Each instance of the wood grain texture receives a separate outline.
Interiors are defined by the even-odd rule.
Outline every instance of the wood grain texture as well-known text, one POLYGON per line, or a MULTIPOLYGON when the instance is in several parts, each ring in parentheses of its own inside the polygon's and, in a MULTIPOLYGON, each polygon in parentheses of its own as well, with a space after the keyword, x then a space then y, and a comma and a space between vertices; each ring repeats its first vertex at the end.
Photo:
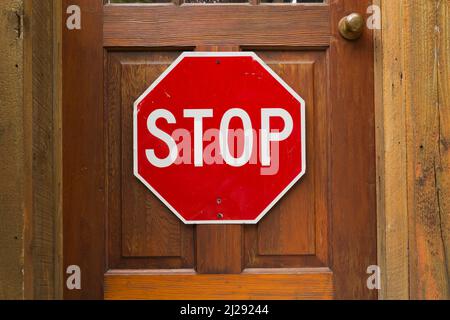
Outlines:
POLYGON ((327 72, 326 51, 277 51, 255 51, 259 56, 296 91, 306 100, 307 124, 307 157, 308 169, 306 175, 301 180, 257 226, 245 226, 245 268, 261 268, 323 266, 328 266, 328 209, 327 184, 328 168, 327 159, 328 123, 327 100, 328 90, 326 86, 327 72))
POLYGON ((63 99, 63 162, 64 260, 64 269, 71 265, 78 265, 82 271, 82 290, 64 290, 64 299, 101 299, 103 295, 103 275, 106 270, 105 253, 105 217, 106 213, 105 196, 105 161, 103 87, 103 66, 104 60, 102 42, 102 22, 103 0, 79 0, 73 1, 63 0, 63 16, 68 5, 77 5, 81 7, 82 23, 81 30, 72 31, 63 27, 62 51, 63 57, 63 85, 62 89, 63 99))
POLYGON ((280 274, 258 274, 247 273, 239 275, 197 275, 193 272, 185 273, 159 275, 132 273, 109 273, 105 275, 105 298, 113 300, 128 299, 163 300, 218 300, 222 299, 233 300, 273 300, 296 299, 332 299, 333 295, 332 273, 318 271, 314 273, 280 274))
POLYGON ((196 228, 196 262, 197 272, 204 274, 222 274, 227 273, 240 274, 243 268, 243 227, 238 225, 198 225, 196 228))
POLYGON ((153 194, 149 193, 147 188, 135 178, 133 171, 133 126, 133 103, 148 86, 168 67, 171 59, 166 63, 158 63, 157 56, 153 61, 153 65, 138 64, 129 63, 121 66, 120 88, 122 93, 121 98, 121 153, 122 157, 121 161, 122 219, 122 255, 127 256, 141 257, 148 256, 181 256, 181 232, 179 219, 170 212, 153 194))
POLYGON ((382 270, 382 287, 380 293, 380 299, 409 299, 408 211, 407 206, 407 161, 405 95, 404 69, 402 37, 403 33, 402 5, 400 1, 389 1, 377 1, 382 7, 382 30, 375 32, 376 73, 377 77, 376 82, 377 98, 380 98, 376 103, 377 137, 378 213, 378 247, 379 264, 382 270))
POLYGON ((52 21, 53 19, 53 100, 53 143, 54 149, 53 153, 54 157, 54 180, 53 184, 54 188, 53 198, 54 202, 54 224, 55 222, 54 236, 52 244, 54 251, 54 299, 63 299, 63 290, 65 283, 63 268, 63 205, 62 201, 63 185, 63 181, 62 172, 63 168, 62 137, 62 29, 62 2, 58 0, 53 0, 52 21))
POLYGON ((405 79, 407 92, 405 99, 407 118, 408 196, 408 204, 410 235, 409 239, 410 253, 410 298, 415 299, 450 299, 449 239, 450 229, 449 218, 450 214, 448 193, 450 188, 448 167, 449 155, 449 125, 450 107, 448 103, 448 70, 449 28, 448 1, 405 1, 403 9, 404 29, 408 34, 403 41, 405 65, 405 79))
POLYGON ((10 156, 14 157, 15 179, 1 175, 1 193, 5 200, 0 207, 5 230, 0 230, 0 236, 6 235, 9 239, 1 239, 2 247, 11 252, 20 247, 20 262, 6 252, 1 253, 3 267, 10 268, 9 263, 13 263, 15 269, 10 269, 4 280, 0 271, 0 298, 50 299, 61 297, 61 274, 60 263, 61 253, 58 238, 57 206, 59 205, 58 180, 57 173, 61 163, 56 156, 56 129, 60 123, 55 115, 55 94, 59 94, 56 85, 58 64, 55 57, 58 38, 55 24, 56 16, 54 6, 60 5, 59 1, 46 0, 42 1, 13 1, 7 5, 2 4, 1 11, 2 22, 1 29, 7 42, 0 47, 9 51, 9 55, 0 53, 2 59, 1 80, 1 105, 5 106, 10 123, 6 129, 0 122, 1 141, 10 142, 5 138, 22 131, 22 136, 16 136, 12 145, 21 149, 20 153, 16 154, 13 148, 2 148, 2 173, 8 174, 10 167, 7 162, 10 156), (20 203, 11 217, 5 216, 10 213, 8 206, 22 196, 20 203), (22 191, 15 190, 14 196, 8 194, 7 188, 22 182, 22 191), (13 235, 7 232, 13 231, 10 226, 21 220, 24 224, 20 226, 21 233, 15 230, 13 235), (12 85, 19 94, 21 102, 12 103, 12 85), (23 110, 20 122, 14 124, 16 113, 23 110), (16 49, 20 49, 20 56, 15 60, 16 49), (15 82, 14 78, 21 78, 20 82, 15 82))
POLYGON ((447 294, 442 298, 450 300, 450 5, 449 1, 441 1, 437 3, 438 28, 437 30, 438 74, 438 94, 439 116, 439 135, 438 164, 437 180, 440 220, 441 238, 444 254, 444 268, 443 272, 447 274, 444 278, 447 282, 447 294))
POLYGON ((381 264, 383 272, 381 299, 450 299, 449 264, 449 216, 450 172, 448 143, 450 134, 449 81, 449 1, 395 1, 381 0, 383 16, 383 29, 378 39, 379 49, 376 65, 379 70, 379 110, 383 112, 379 125, 379 197, 380 211, 379 236, 381 264))
POLYGON ((281 38, 285 46, 320 47, 329 46, 330 34, 329 6, 323 5, 298 5, 296 10, 292 10, 287 6, 220 5, 190 5, 178 6, 169 4, 154 6, 119 6, 109 5, 105 6, 104 43, 105 47, 118 47, 122 46, 137 47, 188 46, 205 44, 210 45, 278 46, 281 38), (285 23, 291 20, 295 23, 285 23))
POLYGON ((0 145, 1 152, 0 161, 0 234, 0 288, 0 299, 21 299, 25 296, 23 291, 24 279, 22 271, 24 266, 23 255, 24 244, 23 238, 25 203, 28 195, 26 189, 26 166, 29 159, 24 149, 26 141, 26 126, 25 122, 23 89, 24 81, 23 77, 24 67, 24 44, 21 29, 21 18, 23 18, 23 0, 18 0, 0 2, 0 29, 2 33, 0 40, 0 145))
MULTIPOLYGON (((271 214, 261 221, 258 227, 258 254, 268 256, 315 255, 315 207, 315 195, 314 191, 316 171, 314 162, 315 147, 314 143, 315 137, 314 131, 315 125, 309 125, 306 133, 308 137, 307 150, 308 163, 308 172, 288 195, 272 210, 271 214)), ((299 55, 297 52, 280 53, 278 58, 274 53, 271 58, 262 57, 269 66, 295 90, 299 92, 309 107, 306 116, 307 123, 313 123, 319 118, 315 115, 314 94, 315 89, 314 82, 314 61, 304 61, 294 62, 299 55), (312 85, 300 88, 301 83, 307 83, 312 85)))
POLYGON ((106 85, 106 104, 105 114, 107 126, 107 146, 108 168, 107 187, 108 209, 108 243, 109 249, 108 268, 167 268, 171 269, 182 268, 193 268, 194 258, 194 227, 185 225, 166 208, 133 174, 133 166, 132 151, 133 147, 132 130, 133 101, 177 58, 180 52, 150 52, 107 52, 106 85))
POLYGON ((25 1, 25 14, 27 22, 24 36, 25 44, 25 108, 30 111, 31 128, 30 126, 31 143, 27 148, 32 158, 31 163, 29 180, 30 188, 30 210, 26 210, 25 243, 25 251, 24 255, 25 263, 25 299, 50 299, 61 296, 59 287, 61 283, 58 279, 62 276, 58 257, 60 257, 58 237, 58 231, 57 208, 60 194, 57 187, 59 161, 56 154, 56 127, 61 124, 55 116, 56 108, 55 85, 58 66, 55 62, 55 53, 52 49, 57 41, 54 7, 57 1, 47 0, 43 1, 25 1))
POLYGON ((342 17, 352 12, 364 13, 372 2, 367 0, 356 1, 344 0, 340 1, 331 1, 331 20, 333 40, 330 49, 330 102, 331 113, 330 176, 331 218, 333 222, 331 241, 332 251, 332 269, 335 273, 336 299, 360 299, 377 298, 377 293, 366 286, 366 271, 368 266, 377 264, 376 191, 376 171, 373 62, 373 35, 371 30, 366 29, 359 40, 352 42, 346 41, 340 36, 337 26, 342 17), (353 113, 348 110, 358 110, 353 113))

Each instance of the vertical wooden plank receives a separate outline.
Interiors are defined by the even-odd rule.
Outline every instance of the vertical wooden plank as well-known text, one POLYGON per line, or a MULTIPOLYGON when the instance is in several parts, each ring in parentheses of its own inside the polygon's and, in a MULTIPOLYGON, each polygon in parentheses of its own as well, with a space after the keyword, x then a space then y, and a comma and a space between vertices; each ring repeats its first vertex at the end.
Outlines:
POLYGON ((377 298, 377 293, 368 289, 366 285, 366 270, 368 266, 377 264, 376 239, 376 195, 374 104, 374 84, 373 73, 373 35, 371 30, 366 29, 362 37, 354 42, 346 41, 341 37, 337 28, 340 19, 354 11, 364 15, 372 0, 343 0, 331 2, 331 14, 332 38, 330 50, 330 73, 331 137, 330 154, 331 158, 330 195, 332 202, 332 214, 333 228, 331 237, 332 253, 332 269, 335 273, 336 299, 377 298), (359 112, 345 112, 349 108, 357 108, 359 112), (353 252, 349 256, 346 252, 353 252))
POLYGON ((449 299, 449 229, 449 187, 450 172, 448 143, 449 139, 449 60, 449 1, 394 1, 382 0, 383 28, 381 43, 382 59, 382 102, 384 115, 381 122, 384 131, 382 145, 380 179, 380 202, 383 206, 380 216, 386 220, 381 222, 380 234, 382 247, 380 253, 383 271, 382 298, 389 299, 449 299))
POLYGON ((122 256, 121 248, 122 246, 122 216, 121 207, 122 209, 121 166, 121 90, 120 86, 121 72, 121 67, 120 58, 115 54, 107 53, 107 64, 105 72, 105 120, 107 127, 107 133, 105 138, 107 149, 106 153, 107 163, 107 186, 106 190, 107 204, 107 228, 108 232, 107 236, 108 242, 107 265, 107 269, 112 269, 118 264, 122 256))
POLYGON ((54 202, 54 219, 55 223, 54 238, 54 299, 62 299, 64 282, 63 275, 63 219, 62 196, 62 168, 63 164, 62 145, 62 2, 59 0, 52 0, 53 6, 53 100, 53 132, 54 180, 53 182, 54 190, 53 198, 54 202))
POLYGON ((439 116, 439 148, 438 152, 439 158, 439 169, 437 173, 437 179, 440 220, 441 238, 445 256, 444 268, 443 272, 447 274, 444 278, 447 282, 447 295, 443 297, 448 300, 450 299, 450 1, 438 1, 437 6, 438 14, 437 23, 438 27, 437 31, 438 73, 438 94, 439 116))
POLYGON ((442 89, 449 81, 440 77, 448 72, 448 65, 442 64, 448 57, 444 50, 449 41, 441 36, 448 33, 448 17, 445 1, 403 1, 404 23, 403 33, 407 35, 404 40, 405 77, 407 94, 405 96, 407 117, 408 171, 408 206, 410 229, 409 245, 411 250, 410 265, 410 298, 415 299, 442 299, 449 298, 450 288, 448 260, 449 245, 448 240, 449 227, 448 222, 448 198, 442 197, 448 190, 448 171, 444 171, 443 167, 448 159, 448 121, 449 108, 439 98, 447 89, 442 89), (441 17, 447 18, 441 22, 441 17))
POLYGON ((26 211, 25 239, 24 254, 25 267, 24 271, 25 279, 25 299, 51 299, 55 297, 55 236, 54 167, 54 94, 53 90, 54 80, 54 70, 53 49, 54 34, 53 15, 53 0, 25 2, 26 26, 25 35, 25 53, 27 62, 25 72, 25 110, 29 111, 31 119, 30 140, 26 147, 31 159, 29 181, 30 195, 30 210, 26 211))
MULTIPOLYGON (((4 65, 10 68, 9 75, 23 76, 23 82, 19 85, 3 74, 1 78, 9 83, 2 83, 2 88, 10 89, 8 85, 14 85, 23 97, 23 104, 12 105, 9 100, 2 98, 10 116, 12 110, 21 110, 25 111, 21 118, 24 123, 17 123, 13 127, 23 131, 23 140, 15 138, 15 145, 20 147, 23 153, 23 159, 12 152, 6 151, 6 153, 16 156, 15 165, 24 167, 16 175, 16 181, 2 176, 2 184, 6 181, 17 183, 23 174, 23 189, 25 196, 21 201, 23 208, 15 212, 16 219, 24 219, 22 228, 24 236, 16 234, 8 241, 21 246, 21 264, 11 259, 21 274, 19 282, 11 269, 7 276, 9 280, 0 281, 3 284, 13 280, 20 289, 22 299, 50 299, 61 296, 57 292, 61 282, 57 280, 61 275, 58 266, 57 256, 55 208, 57 195, 54 187, 56 166, 54 155, 54 128, 57 122, 54 117, 54 88, 56 71, 53 48, 57 37, 54 31, 54 4, 60 1, 44 0, 42 1, 25 1, 22 8, 18 1, 11 4, 3 11, 2 17, 7 17, 10 25, 3 30, 14 35, 16 41, 9 40, 2 48, 11 48, 23 43, 20 60, 10 64, 10 58, 2 56, 2 61, 8 61, 4 65)), ((11 288, 5 287, 9 297, 17 292, 11 288)), ((2 217, 2 221, 16 221, 12 218, 2 217)), ((2 212, 8 212, 7 208, 0 208, 2 212)), ((7 93, 2 93, 1 97, 7 97, 7 93)), ((15 248, 15 246, 5 245, 5 247, 15 248)), ((22 194, 16 191, 17 197, 22 194)), ((5 254, 0 255, 4 257, 10 258, 5 254)))
POLYGON ((405 90, 403 71, 404 67, 402 41, 403 34, 402 3, 398 1, 381 0, 376 2, 382 9, 382 30, 375 31, 375 50, 376 58, 375 62, 376 88, 376 112, 377 134, 377 146, 378 224, 378 254, 382 277, 380 299, 409 299, 408 222, 407 197, 407 177, 406 137, 405 90))
POLYGON ((238 225, 198 225, 196 228, 196 250, 197 254, 196 269, 199 274, 239 274, 242 270, 243 261, 242 254, 243 250, 242 245, 242 226, 238 225))
POLYGON ((63 18, 63 41, 62 45, 63 63, 63 164, 63 174, 64 188, 63 192, 64 228, 64 268, 70 265, 78 265, 81 269, 82 290, 65 290, 64 297, 70 299, 98 299, 103 297, 103 277, 105 270, 105 175, 103 93, 103 5, 103 0, 65 0, 62 7, 63 17, 67 17, 66 10, 69 5, 78 5, 81 9, 81 30, 68 30, 65 26, 65 18, 63 18))
POLYGON ((22 34, 23 0, 0 1, 0 29, 2 33, 0 39, 0 146, 1 153, 0 161, 0 244, 0 299, 22 299, 24 280, 22 271, 24 266, 23 253, 24 204, 27 196, 25 192, 26 174, 25 166, 27 159, 24 151, 25 137, 25 122, 23 103, 24 46, 22 34))
POLYGON ((33 150, 32 146, 33 142, 33 46, 32 26, 33 20, 33 10, 32 1, 24 2, 23 14, 27 21, 24 25, 25 30, 23 36, 24 41, 23 70, 23 110, 27 109, 30 112, 24 113, 24 146, 25 164, 24 168, 26 197, 24 203, 24 215, 23 240, 23 260, 24 264, 23 269, 24 281, 23 285, 24 299, 32 299, 34 291, 33 286, 34 277, 33 252, 32 248, 33 242, 33 210, 33 154, 33 150))
MULTIPOLYGON (((241 273, 243 266, 243 227, 239 225, 198 225, 196 228, 196 265, 198 273, 211 274, 241 273)), ((203 45, 196 48, 197 51, 239 51, 239 46, 207 46, 203 45)))

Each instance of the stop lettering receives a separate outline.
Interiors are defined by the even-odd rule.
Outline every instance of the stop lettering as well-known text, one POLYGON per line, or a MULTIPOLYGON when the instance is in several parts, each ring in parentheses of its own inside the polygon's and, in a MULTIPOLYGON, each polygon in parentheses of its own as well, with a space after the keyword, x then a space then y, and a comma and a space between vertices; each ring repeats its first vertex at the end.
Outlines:
MULTIPOLYGON (((220 154, 227 164, 232 166, 239 167, 243 166, 249 162, 253 152, 253 147, 255 143, 254 138, 252 122, 248 113, 242 109, 235 108, 226 111, 223 116, 220 122, 219 138, 220 154), (236 157, 234 152, 230 151, 230 141, 229 137, 236 137, 234 132, 242 132, 241 136, 237 135, 238 138, 242 139, 244 146, 240 157, 236 157), (230 130, 230 123, 235 117, 241 121, 243 128, 236 131, 230 130)), ((293 120, 290 114, 286 110, 278 108, 279 109, 270 108, 272 109, 261 109, 260 144, 261 166, 270 166, 271 162, 271 145, 273 142, 278 143, 288 138, 291 134, 293 130, 293 120), (280 117, 284 124, 284 129, 280 132, 274 133, 270 126, 271 118, 280 117)), ((170 124, 176 124, 175 116, 168 109, 157 109, 150 114, 147 120, 147 127, 150 134, 159 139, 166 144, 168 151, 168 155, 163 158, 158 157, 154 149, 150 149, 146 150, 147 159, 154 167, 163 168, 173 165, 177 159, 180 151, 174 138, 170 135, 157 127, 156 122, 161 118, 170 124)), ((193 118, 193 133, 194 165, 197 167, 203 167, 203 156, 204 136, 203 131, 205 118, 212 118, 214 114, 214 109, 185 109, 183 112, 185 118, 193 118)))

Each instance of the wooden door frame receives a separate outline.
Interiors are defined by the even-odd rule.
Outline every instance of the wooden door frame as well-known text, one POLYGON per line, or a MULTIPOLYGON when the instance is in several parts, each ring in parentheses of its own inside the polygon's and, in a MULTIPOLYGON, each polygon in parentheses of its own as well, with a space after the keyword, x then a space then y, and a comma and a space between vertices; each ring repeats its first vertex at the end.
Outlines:
MULTIPOLYGON (((381 299, 436 298, 448 299, 449 221, 444 217, 449 211, 450 186, 449 153, 446 147, 449 139, 449 123, 438 119, 449 119, 450 111, 442 108, 429 112, 429 104, 448 103, 450 93, 444 75, 449 73, 449 39, 450 29, 449 4, 445 0, 428 2, 403 0, 375 0, 382 12, 382 31, 375 31, 375 94, 377 137, 378 260, 382 271, 381 299), (442 69, 439 74, 434 70, 438 62, 442 69), (420 19, 426 12, 430 19, 420 19), (432 254, 432 249, 437 250, 438 254, 432 254), (436 167, 436 158, 441 162, 436 167)), ((28 0, 20 1, 25 9, 17 14, 24 22, 23 53, 18 52, 16 58, 23 56, 23 61, 17 66, 24 70, 24 110, 33 110, 32 116, 22 116, 28 121, 10 120, 24 129, 19 138, 24 146, 22 159, 25 170, 17 178, 26 181, 17 201, 24 203, 23 212, 19 219, 24 231, 22 239, 23 253, 10 253, 7 258, 18 262, 18 268, 24 268, 24 277, 17 284, 17 291, 22 291, 24 298, 62 298, 65 275, 64 267, 61 262, 62 252, 62 179, 61 100, 62 58, 61 54, 62 10, 60 0, 45 0, 52 5, 42 6, 28 0), (38 172, 48 177, 40 187, 50 190, 51 201, 45 203, 39 202, 39 187, 32 188, 38 172), (53 166, 44 165, 45 160, 33 157, 33 146, 45 145, 52 152, 53 166), (53 60, 54 69, 50 78, 40 79, 39 61, 43 57, 53 60), (39 135, 37 120, 48 114, 52 114, 49 134, 39 135), (38 93, 40 88, 51 88, 52 94, 51 102, 45 100, 46 105, 51 104, 51 108, 42 108, 43 98, 38 93), (39 252, 45 252, 53 263, 44 270, 39 252), (50 28, 37 28, 43 16, 52 21, 50 28), (53 50, 47 50, 49 36, 53 50)), ((1 219, 17 218, 17 212, 0 204, 1 219)), ((6 169, 2 176, 12 174, 6 169)), ((3 235, 13 240, 13 234, 3 235)), ((21 88, 16 88, 17 94, 21 94, 21 88)), ((0 265, 0 275, 5 271, 0 265)), ((7 189, 6 193, 16 193, 7 189)))

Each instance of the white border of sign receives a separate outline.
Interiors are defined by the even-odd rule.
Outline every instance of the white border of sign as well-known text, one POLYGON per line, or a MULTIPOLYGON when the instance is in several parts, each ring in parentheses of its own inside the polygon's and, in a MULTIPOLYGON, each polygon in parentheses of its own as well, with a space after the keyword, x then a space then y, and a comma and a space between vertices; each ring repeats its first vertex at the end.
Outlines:
POLYGON ((134 175, 180 219, 186 224, 257 224, 272 208, 299 180, 306 173, 306 114, 305 116, 306 105, 305 101, 283 80, 260 58, 253 52, 184 52, 173 62, 135 102, 133 108, 133 129, 134 175), (223 220, 212 221, 208 220, 192 221, 188 221, 159 194, 144 178, 139 175, 138 170, 137 145, 137 107, 142 100, 186 57, 251 57, 261 64, 287 91, 299 101, 301 110, 302 160, 303 165, 302 170, 298 176, 293 179, 290 184, 265 208, 255 220, 235 220, 231 221, 223 220))

